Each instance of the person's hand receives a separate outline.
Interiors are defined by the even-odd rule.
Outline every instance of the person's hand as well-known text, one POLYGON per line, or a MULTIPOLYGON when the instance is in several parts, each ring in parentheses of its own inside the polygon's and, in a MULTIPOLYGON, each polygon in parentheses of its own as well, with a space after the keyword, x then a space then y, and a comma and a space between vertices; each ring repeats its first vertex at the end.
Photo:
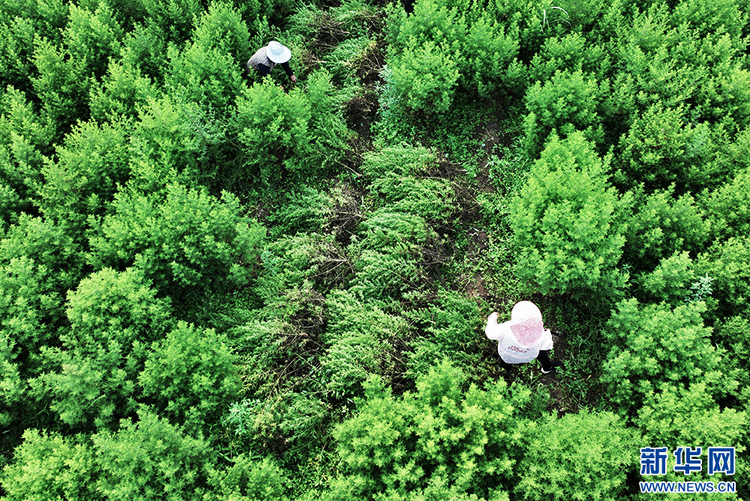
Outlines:
POLYGON ((294 74, 290 76, 291 81, 296 84, 297 80, 296 76, 294 74))

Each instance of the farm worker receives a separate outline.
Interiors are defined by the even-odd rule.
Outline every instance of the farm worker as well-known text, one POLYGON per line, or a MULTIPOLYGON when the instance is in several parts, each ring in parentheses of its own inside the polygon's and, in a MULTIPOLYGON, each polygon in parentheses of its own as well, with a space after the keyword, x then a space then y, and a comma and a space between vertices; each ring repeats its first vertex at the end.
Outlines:
POLYGON ((247 67, 249 72, 256 71, 260 74, 261 78, 269 74, 276 64, 280 64, 293 83, 296 83, 297 79, 292 70, 288 62, 291 57, 291 50, 276 41, 271 41, 267 46, 260 49, 248 60, 247 67))
POLYGON ((488 318, 485 333, 489 339, 498 341, 498 350, 501 360, 501 365, 507 368, 511 364, 519 364, 526 363, 538 358, 542 365, 542 373, 546 374, 554 371, 563 365, 558 361, 551 362, 549 358, 549 351, 554 347, 551 332, 543 328, 543 322, 540 310, 534 303, 527 301, 521 301, 514 306, 511 313, 511 320, 501 324, 497 324, 498 312, 493 312, 488 318))

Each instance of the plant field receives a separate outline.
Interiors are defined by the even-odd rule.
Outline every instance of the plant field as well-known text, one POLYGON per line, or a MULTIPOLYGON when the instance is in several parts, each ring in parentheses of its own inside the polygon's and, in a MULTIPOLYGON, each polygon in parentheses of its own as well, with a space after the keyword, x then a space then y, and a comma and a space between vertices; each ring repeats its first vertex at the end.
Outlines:
POLYGON ((388 4, 378 0, 0 0, 0 500, 475 500, 641 500, 642 481, 732 485, 730 492, 675 494, 674 499, 750 499, 750 18, 749 4, 740 0, 632 1, 421 0, 388 4), (554 357, 565 364, 557 373, 541 374, 539 361, 503 369, 484 329, 491 311, 506 321, 515 302, 536 302, 554 336, 554 357), (249 57, 274 39, 291 50, 295 84, 279 66, 264 78, 245 67, 249 57), (648 454, 667 450, 665 472, 649 474, 648 454), (711 460, 713 448, 734 448, 734 467, 711 460))

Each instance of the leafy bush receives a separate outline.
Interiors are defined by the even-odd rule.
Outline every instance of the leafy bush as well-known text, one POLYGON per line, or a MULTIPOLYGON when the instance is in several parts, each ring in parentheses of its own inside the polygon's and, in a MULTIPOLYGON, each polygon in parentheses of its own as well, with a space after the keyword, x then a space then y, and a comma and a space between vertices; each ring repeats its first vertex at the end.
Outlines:
POLYGON ((458 56, 451 54, 447 48, 428 41, 423 44, 413 40, 406 47, 400 57, 391 60, 392 77, 392 84, 396 92, 405 97, 405 104, 413 109, 423 109, 440 113, 447 111, 451 106, 459 73, 456 67, 458 56))
POLYGON ((156 339, 170 327, 170 300, 156 298, 156 292, 138 269, 130 269, 119 273, 109 269, 104 269, 83 280, 75 291, 69 292, 67 314, 71 327, 70 331, 61 335, 62 347, 43 350, 45 362, 51 370, 31 381, 35 397, 49 402, 49 408, 58 415, 63 422, 71 426, 108 426, 116 423, 119 418, 135 410, 136 378, 145 358, 148 341, 156 339))
POLYGON ((62 33, 64 45, 73 59, 81 61, 88 66, 87 73, 97 78, 101 78, 107 70, 107 61, 119 54, 121 41, 124 34, 113 8, 107 2, 99 2, 94 11, 82 6, 70 5, 68 11, 68 23, 62 33))
POLYGON ((132 131, 130 163, 132 178, 129 184, 145 192, 161 191, 170 182, 181 182, 191 187, 210 186, 219 175, 231 176, 238 162, 235 158, 239 151, 227 144, 228 126, 219 119, 210 107, 187 101, 178 94, 174 97, 166 95, 158 99, 152 99, 139 110, 139 119, 132 131))
POLYGON ((695 267, 696 273, 701 276, 706 274, 714 279, 712 286, 714 290, 714 296, 718 302, 718 309, 717 313, 721 316, 746 315, 750 314, 750 307, 747 300, 750 296, 750 237, 733 237, 726 241, 717 241, 704 253, 698 257, 695 267))
POLYGON ((750 194, 750 169, 746 169, 739 172, 734 179, 716 190, 706 197, 705 204, 708 213, 713 223, 713 228, 722 236, 730 237, 750 234, 750 194))
POLYGON ((342 156, 345 146, 346 126, 335 101, 331 95, 331 86, 328 74, 322 71, 309 76, 309 90, 306 95, 297 87, 288 93, 268 79, 254 85, 238 98, 236 125, 238 138, 244 147, 245 165, 256 178, 266 185, 280 182, 284 175, 301 176, 304 171, 305 180, 328 167, 342 156))
POLYGON ((236 96, 240 95, 243 85, 241 70, 231 56, 217 48, 206 47, 195 42, 179 52, 173 45, 168 50, 169 69, 165 77, 165 84, 172 96, 179 96, 180 100, 193 103, 197 103, 209 110, 216 110, 223 111, 233 106, 236 96))
POLYGON ((366 386, 365 398, 358 401, 358 414, 338 426, 334 432, 342 465, 342 476, 333 483, 333 499, 378 499, 382 496, 405 496, 430 486, 440 486, 445 490, 466 495, 473 494, 483 497, 498 496, 504 481, 512 476, 521 437, 515 410, 529 398, 529 392, 518 392, 509 397, 504 380, 489 384, 483 391, 472 384, 467 390, 463 389, 464 376, 447 362, 443 362, 418 379, 416 393, 408 392, 398 398, 374 378, 366 386))
MULTIPOLYGON (((383 300, 390 298, 397 298, 406 291, 418 290, 427 280, 427 268, 423 265, 428 256, 427 249, 435 246, 439 241, 433 229, 420 217, 416 215, 391 212, 386 208, 375 212, 361 224, 358 233, 363 238, 354 240, 348 249, 354 254, 352 259, 355 271, 352 289, 364 298, 383 300)), ((430 264, 434 266, 441 264, 439 259, 430 264)))
POLYGON ((388 8, 389 67, 391 71, 389 80, 396 94, 402 97, 405 105, 413 109, 445 113, 451 106, 455 93, 459 88, 468 90, 482 97, 488 97, 500 87, 514 85, 511 76, 517 76, 518 65, 511 64, 519 50, 517 25, 513 24, 508 28, 497 21, 501 17, 486 14, 481 4, 463 6, 448 2, 432 0, 420 0, 414 4, 413 12, 409 17, 397 7, 388 8))
MULTIPOLYGON (((643 444, 661 447, 666 446, 670 452, 687 445, 703 447, 701 457, 705 461, 708 447, 734 447, 738 458, 742 458, 746 448, 744 439, 747 425, 747 413, 721 406, 715 402, 703 382, 696 382, 685 388, 673 386, 667 383, 663 384, 659 392, 649 396, 638 413, 638 417, 635 422, 645 433, 643 444)), ((737 480, 739 484, 746 471, 742 461, 736 462, 736 476, 728 477, 707 474, 707 468, 691 474, 690 481, 714 481, 721 480, 732 481, 737 480)), ((659 479, 669 482, 684 481, 686 476, 673 470, 673 455, 669 454, 667 465, 667 476, 659 479)), ((725 496, 729 499, 743 499, 743 495, 739 493, 725 496)), ((710 499, 713 495, 706 494, 702 499, 710 499)))
POLYGON ((60 295, 46 286, 44 281, 49 272, 48 267, 36 264, 34 260, 25 256, 11 259, 0 266, 0 331, 26 352, 34 351, 45 344, 54 342, 63 312, 60 295))
POLYGON ((293 235, 300 232, 308 233, 324 228, 332 214, 332 199, 324 192, 309 186, 302 186, 297 190, 287 193, 282 204, 266 218, 266 223, 273 234, 280 235, 293 235))
POLYGON ((542 83, 538 81, 526 92, 525 103, 528 114, 524 122, 525 144, 528 155, 535 158, 543 148, 549 135, 554 132, 562 138, 567 137, 579 130, 590 141, 596 145, 603 137, 603 131, 597 109, 601 97, 608 93, 608 86, 605 82, 599 86, 595 78, 586 75, 580 70, 575 72, 558 70, 548 81, 542 83))
POLYGON ((516 270, 520 278, 532 282, 542 293, 596 291, 611 293, 624 286, 628 276, 617 268, 622 252, 627 227, 625 221, 632 199, 629 195, 620 197, 607 181, 608 160, 602 162, 579 131, 561 141, 554 135, 533 168, 525 186, 512 201, 510 223, 519 252, 516 270))
POLYGON ((214 288, 246 284, 254 271, 253 267, 260 251, 259 246, 265 235, 265 230, 260 224, 241 215, 241 209, 238 198, 224 191, 220 201, 198 189, 190 189, 176 183, 167 185, 165 192, 145 196, 131 189, 117 194, 114 204, 115 213, 104 218, 99 228, 99 234, 90 240, 92 251, 91 260, 96 268, 111 266, 122 268, 134 265, 140 268, 160 291, 181 294, 193 287, 214 288))
POLYGON ((377 375, 386 379, 393 379, 396 374, 396 346, 402 343, 409 331, 409 326, 403 318, 386 313, 375 305, 359 300, 353 294, 346 292, 332 294, 327 301, 327 314, 330 319, 326 333, 322 338, 327 348, 325 354, 320 357, 321 371, 317 383, 322 385, 337 400, 361 396, 365 382, 371 375, 377 375))
POLYGON ((12 421, 24 415, 31 403, 25 396, 28 386, 27 379, 36 375, 41 371, 39 360, 39 350, 46 345, 56 343, 58 332, 61 326, 62 306, 59 294, 50 290, 45 281, 50 271, 43 265, 38 265, 30 258, 24 256, 17 258, 12 258, 6 263, 0 264, 0 375, 0 422, 4 426, 10 427, 12 421))
POLYGON ((119 185, 125 184, 129 176, 129 128, 126 124, 118 123, 101 125, 91 122, 79 123, 66 137, 65 146, 57 148, 57 162, 47 162, 42 171, 45 181, 40 191, 40 209, 49 218, 64 221, 77 231, 76 237, 82 240, 87 217, 92 214, 102 216, 107 212, 119 185))
POLYGON ((67 221, 56 223, 51 219, 29 216, 25 214, 20 214, 16 223, 8 229, 4 236, 0 237, 0 263, 15 259, 30 258, 38 265, 45 267, 47 272, 37 276, 44 286, 45 294, 54 291, 62 293, 75 287, 85 275, 85 256, 81 247, 67 227, 67 221))
POLYGON ((222 500, 236 501, 272 499, 280 501, 284 501, 288 499, 286 495, 289 480, 283 470, 276 465, 274 461, 267 458, 257 461, 244 455, 240 455, 232 459, 233 465, 225 471, 217 472, 217 476, 211 479, 215 491, 203 498, 207 501, 222 500))
POLYGON ((647 195, 638 192, 633 206, 637 208, 629 222, 626 244, 624 250, 626 261, 637 270, 653 270, 659 262, 681 252, 687 251, 696 254, 703 249, 703 245, 711 234, 711 223, 704 220, 704 213, 695 203, 693 196, 688 193, 675 198, 671 189, 647 195))
POLYGON ((638 417, 635 421, 645 434, 643 443, 657 444, 661 447, 666 446, 671 449, 690 444, 709 446, 718 446, 722 444, 738 447, 738 454, 743 451, 742 440, 747 421, 747 414, 728 408, 720 409, 719 405, 715 402, 705 384, 701 382, 696 382, 687 387, 672 386, 668 383, 661 385, 660 391, 647 397, 642 408, 638 410, 638 417))
POLYGON ((9 86, 3 93, 0 102, 0 179, 18 195, 20 208, 29 210, 31 203, 39 198, 36 191, 42 183, 41 170, 43 162, 43 153, 48 153, 55 134, 53 125, 49 119, 40 117, 25 94, 9 86))
POLYGON ((622 499, 627 489, 625 482, 627 473, 634 465, 632 451, 639 445, 633 434, 617 416, 609 412, 596 413, 583 410, 576 414, 567 414, 558 419, 551 416, 543 422, 530 424, 524 434, 527 445, 526 454, 517 469, 521 478, 515 489, 524 499, 539 500, 609 500, 622 499))
POLYGON ((603 368, 602 381, 610 387, 609 400, 624 411, 638 409, 642 402, 665 384, 678 385, 685 388, 694 383, 701 382, 705 384, 709 394, 717 396, 730 393, 736 388, 736 381, 731 380, 721 369, 721 350, 717 350, 710 342, 711 329, 704 326, 701 316, 706 310, 704 302, 688 303, 672 308, 664 304, 641 306, 635 298, 620 302, 605 328, 605 336, 612 346, 603 368))
POLYGON ((19 89, 28 90, 29 83, 28 78, 32 71, 33 42, 36 32, 33 21, 27 18, 6 16, 7 21, 0 24, 0 69, 0 80, 5 84, 19 89))
POLYGON ((41 432, 35 429, 27 429, 23 435, 23 441, 15 450, 13 463, 5 466, 2 484, 7 501, 51 501, 55 499, 90 499, 97 496, 95 483, 98 471, 95 454, 87 440, 80 436, 64 437, 55 433, 41 432))
POLYGON ((108 121, 116 122, 120 117, 137 118, 137 105, 146 106, 149 100, 156 98, 155 86, 136 66, 124 61, 110 60, 106 74, 103 78, 101 85, 95 86, 91 91, 89 101, 91 117, 101 123, 108 121))
POLYGON ((145 397, 150 397, 161 416, 167 417, 175 424, 184 424, 187 431, 208 430, 231 400, 236 398, 241 385, 234 365, 235 359, 228 346, 226 336, 217 333, 211 329, 198 329, 181 321, 164 339, 154 343, 139 379, 145 397))
POLYGON ((89 116, 88 97, 94 78, 87 67, 87 62, 85 58, 74 58, 64 49, 58 47, 46 39, 35 39, 34 61, 37 76, 31 78, 34 91, 41 102, 43 115, 54 126, 56 135, 55 139, 59 140, 78 120, 87 120, 89 116))
POLYGON ((436 164, 438 158, 428 148, 411 146, 403 143, 395 146, 386 147, 375 152, 371 152, 367 154, 361 168, 363 175, 371 180, 386 177, 392 174, 399 176, 415 176, 424 175, 430 167, 436 164))
POLYGON ((713 340, 726 349, 729 356, 725 357, 726 371, 736 370, 737 379, 739 383, 739 394, 737 398, 744 403, 747 410, 750 399, 750 357, 750 341, 747 336, 747 332, 750 331, 750 320, 739 316, 733 316, 716 323, 713 340))
POLYGON ((636 118, 627 135, 622 138, 619 146, 623 153, 618 157, 620 170, 617 175, 617 181, 632 186, 643 183, 649 191, 656 189, 664 189, 675 182, 682 192, 686 186, 702 188, 701 170, 704 159, 701 153, 700 144, 709 133, 707 126, 686 124, 684 119, 685 111, 682 107, 666 108, 660 103, 656 103, 647 110, 643 117, 636 118))
POLYGON ((546 82, 553 78, 558 72, 562 72, 566 69, 574 73, 579 72, 594 76, 601 80, 608 76, 612 65, 607 50, 601 46, 593 44, 588 39, 577 32, 573 32, 561 37, 554 36, 547 38, 537 54, 533 58, 530 65, 529 76, 530 81, 546 82))
MULTIPOLYGON (((232 61, 239 61, 246 57, 250 50, 250 46, 248 40, 250 36, 247 26, 242 19, 241 12, 235 9, 231 3, 220 1, 210 3, 207 11, 195 20, 195 28, 192 38, 196 45, 205 50, 215 49, 221 54, 229 55, 232 61)), ((251 3, 243 5, 245 10, 250 7, 251 3)))
POLYGON ((101 431, 92 437, 100 473, 96 481, 96 492, 108 499, 135 500, 200 500, 204 495, 213 457, 208 443, 185 435, 179 427, 174 426, 147 409, 140 408, 137 421, 123 421, 118 432, 101 431))
POLYGON ((664 258, 652 272, 638 274, 635 280, 646 293, 648 297, 675 305, 682 301, 689 300, 690 286, 695 282, 695 275, 692 262, 687 251, 676 253, 668 258, 664 258))
POLYGON ((408 316, 416 323, 415 330, 421 334, 413 338, 410 343, 414 350, 406 353, 409 359, 409 375, 413 377, 427 372, 437 359, 449 358, 461 369, 472 372, 478 367, 478 356, 482 351, 482 346, 485 342, 485 338, 476 334, 484 328, 485 320, 475 300, 467 297, 463 294, 440 289, 436 302, 425 309, 410 312, 408 316))

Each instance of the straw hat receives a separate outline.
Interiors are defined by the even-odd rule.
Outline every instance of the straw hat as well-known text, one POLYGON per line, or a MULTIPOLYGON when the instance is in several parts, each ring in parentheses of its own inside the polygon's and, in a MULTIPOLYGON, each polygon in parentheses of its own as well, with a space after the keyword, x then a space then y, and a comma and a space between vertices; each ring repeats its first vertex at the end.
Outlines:
POLYGON ((509 327, 520 344, 524 346, 530 346, 535 344, 541 337, 544 331, 542 316, 540 310, 534 303, 527 301, 521 301, 514 306, 511 313, 511 319, 509 323, 509 327))
POLYGON ((290 49, 282 45, 276 41, 272 41, 267 45, 266 55, 272 62, 277 63, 283 63, 288 61, 291 57, 291 53, 290 49))

